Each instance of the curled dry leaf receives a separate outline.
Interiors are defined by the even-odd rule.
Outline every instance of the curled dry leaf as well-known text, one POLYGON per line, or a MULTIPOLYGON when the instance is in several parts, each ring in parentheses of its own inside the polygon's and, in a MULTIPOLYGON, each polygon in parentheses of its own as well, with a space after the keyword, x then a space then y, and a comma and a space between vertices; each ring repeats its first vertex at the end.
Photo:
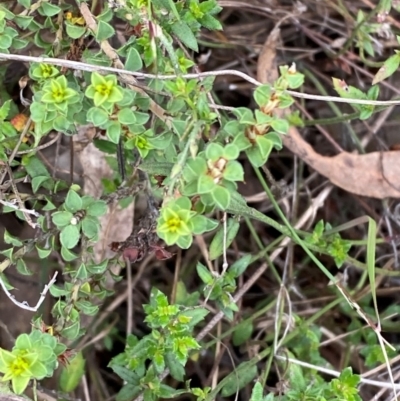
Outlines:
MULTIPOLYGON (((358 195, 380 199, 391 197, 400 199, 400 151, 373 152, 368 154, 361 154, 344 152, 332 157, 323 156, 315 151, 302 137, 296 127, 291 127, 288 134, 283 136, 283 144, 287 148, 320 174, 329 179, 331 183, 347 191, 358 195)), ((272 83, 278 76, 276 65, 276 49, 279 38, 279 29, 274 29, 266 40, 258 60, 257 73, 258 80, 263 83, 272 83)))

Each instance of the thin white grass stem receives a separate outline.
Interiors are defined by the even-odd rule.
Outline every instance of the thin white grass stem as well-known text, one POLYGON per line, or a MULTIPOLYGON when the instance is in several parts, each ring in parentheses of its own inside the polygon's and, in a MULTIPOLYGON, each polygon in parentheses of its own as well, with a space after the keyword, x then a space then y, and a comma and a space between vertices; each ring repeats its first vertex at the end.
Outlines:
POLYGON ((55 283, 58 272, 55 272, 52 278, 49 283, 45 286, 37 303, 36 306, 32 307, 25 301, 20 302, 15 299, 14 295, 11 294, 0 276, 0 285, 7 296, 13 303, 22 309, 34 312, 37 312, 41 305, 45 299, 47 293, 52 285, 55 283))
MULTIPOLYGON (((118 68, 94 65, 70 60, 66 60, 46 57, 35 57, 31 56, 0 53, 0 60, 12 60, 26 62, 33 62, 56 65, 73 69, 93 72, 96 71, 113 72, 119 74, 130 75, 139 78, 145 78, 165 80, 174 79, 178 76, 174 74, 168 75, 159 75, 134 72, 118 68)), ((383 101, 360 99, 350 99, 332 96, 323 96, 304 93, 288 90, 287 93, 296 98, 316 100, 327 102, 328 101, 340 103, 345 103, 369 105, 384 106, 400 105, 400 100, 393 100, 383 101)), ((182 74, 180 77, 190 79, 201 78, 211 76, 220 76, 231 75, 238 76, 255 86, 263 85, 259 81, 240 71, 234 70, 221 70, 200 73, 182 74)))

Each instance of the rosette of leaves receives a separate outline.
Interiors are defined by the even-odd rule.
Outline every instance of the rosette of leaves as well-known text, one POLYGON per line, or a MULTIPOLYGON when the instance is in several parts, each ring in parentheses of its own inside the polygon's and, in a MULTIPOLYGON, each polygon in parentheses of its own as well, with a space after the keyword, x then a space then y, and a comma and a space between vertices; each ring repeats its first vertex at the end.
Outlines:
MULTIPOLYGON (((69 82, 66 77, 64 75, 48 80, 42 80, 39 84, 42 88, 34 94, 33 102, 30 108, 32 119, 35 123, 36 142, 45 134, 54 129, 54 130, 68 134, 75 131, 74 123, 75 119, 75 115, 79 113, 82 109, 82 100, 83 96, 79 91, 77 84, 74 82, 69 82), (77 90, 74 89, 70 86, 75 86, 77 90)), ((40 72, 45 75, 50 74, 54 75, 54 70, 44 69, 40 71, 36 67, 35 72, 36 76, 40 72)))
POLYGON ((99 107, 101 106, 106 110, 112 109, 115 103, 123 99, 123 95, 122 90, 118 85, 117 79, 115 75, 111 74, 104 76, 96 72, 91 74, 91 83, 86 90, 85 95, 89 98, 93 100, 95 107, 99 107))
POLYGON ((57 356, 65 351, 66 347, 62 344, 58 344, 56 338, 46 333, 42 333, 38 331, 34 331, 29 335, 24 333, 18 337, 11 352, 0 348, 0 372, 3 373, 2 381, 11 381, 12 387, 15 394, 22 394, 26 388, 31 379, 41 380, 47 377, 51 377, 54 371, 57 367, 57 356))
POLYGON ((29 71, 30 77, 36 81, 42 81, 50 79, 57 77, 60 73, 58 69, 55 66, 43 63, 33 63, 29 71))
POLYGON ((217 305, 229 319, 233 320, 233 313, 238 311, 237 305, 232 300, 232 295, 237 289, 236 279, 244 273, 251 262, 251 255, 245 255, 231 265, 224 275, 218 276, 213 274, 202 264, 198 262, 196 267, 198 275, 204 284, 204 291, 206 298, 216 302, 217 305))
POLYGON ((91 84, 87 89, 85 94, 88 98, 93 99, 94 106, 90 108, 87 113, 87 120, 97 127, 106 131, 106 135, 109 140, 114 143, 118 143, 122 134, 128 138, 130 133, 140 134, 146 131, 145 125, 149 119, 149 114, 138 110, 137 104, 141 102, 140 96, 136 93, 130 90, 119 87, 115 76, 111 75, 103 76, 94 72, 91 76, 91 84))
POLYGON ((217 143, 210 143, 205 150, 201 152, 193 159, 188 160, 187 164, 183 172, 183 176, 186 183, 183 189, 183 193, 188 196, 200 195, 201 202, 206 206, 217 207, 224 210, 229 206, 231 193, 237 189, 236 181, 243 181, 244 175, 243 166, 236 160, 239 156, 240 150, 238 146, 234 143, 223 146, 217 143))
POLYGON ((161 208, 160 215, 157 225, 157 235, 164 240, 167 245, 171 245, 176 244, 183 249, 189 248, 193 240, 193 235, 199 235, 211 230, 215 229, 218 224, 217 222, 197 213, 192 210, 192 204, 188 197, 181 197, 169 202, 161 208))
POLYGON ((316 225, 312 233, 306 236, 305 240, 309 243, 317 246, 327 251, 329 255, 333 257, 334 260, 337 267, 340 268, 346 260, 349 252, 352 246, 351 242, 342 238, 339 233, 328 234, 331 229, 332 231, 332 226, 328 223, 324 224, 324 220, 320 220, 316 225))
POLYGON ((260 167, 266 163, 271 152, 274 148, 278 150, 282 149, 282 142, 280 134, 286 134, 289 126, 286 120, 275 118, 268 115, 258 110, 253 111, 246 108, 239 108, 234 111, 239 121, 232 121, 227 123, 224 128, 227 133, 234 138, 232 143, 238 147, 242 152, 243 150, 251 163, 256 167, 260 167))
POLYGON ((144 391, 144 399, 152 399, 156 396, 162 398, 172 398, 185 390, 177 390, 160 382, 159 376, 167 367, 175 380, 183 381, 185 374, 184 368, 191 350, 198 350, 200 346, 193 336, 193 328, 209 313, 206 309, 201 307, 189 308, 174 304, 169 304, 167 297, 157 289, 152 289, 150 303, 144 306, 146 317, 145 321, 151 329, 151 333, 139 339, 133 335, 128 336, 124 353, 114 357, 109 366, 126 382, 115 399, 119 401, 127 401, 135 398, 140 392, 144 391), (148 360, 152 361, 152 365, 147 364, 148 360))
POLYGON ((168 148, 172 140, 172 132, 166 132, 160 135, 155 136, 154 132, 151 128, 141 133, 135 132, 136 133, 129 132, 127 135, 127 140, 125 144, 125 149, 131 149, 136 148, 143 159, 147 157, 152 150, 164 150, 168 148))
MULTIPOLYGON (((76 191, 70 189, 61 210, 57 211, 52 214, 52 221, 60 231, 60 240, 62 247, 62 252, 66 253, 77 245, 81 237, 81 233, 89 240, 95 241, 98 235, 100 224, 98 218, 106 212, 107 206, 105 202, 101 200, 95 200, 89 196, 85 196, 81 197, 76 191)), ((71 260, 67 256, 67 260, 71 260)))

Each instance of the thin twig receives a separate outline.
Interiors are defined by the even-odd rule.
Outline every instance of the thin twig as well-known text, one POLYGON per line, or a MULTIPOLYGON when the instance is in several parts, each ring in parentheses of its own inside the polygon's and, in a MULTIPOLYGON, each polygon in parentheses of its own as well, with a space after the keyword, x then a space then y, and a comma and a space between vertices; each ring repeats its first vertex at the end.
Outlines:
MULTIPOLYGON (((50 64, 73 69, 94 72, 112 72, 123 75, 125 77, 147 78, 152 79, 168 80, 177 78, 177 74, 165 75, 159 75, 128 71, 120 68, 100 66, 68 60, 57 59, 45 57, 38 57, 0 53, 0 59, 42 63, 46 64, 50 64)), ((335 102, 340 103, 347 103, 364 105, 387 106, 400 105, 400 100, 392 100, 384 101, 360 99, 350 99, 332 96, 327 96, 315 95, 287 90, 287 93, 294 97, 304 99, 335 102)), ((183 74, 179 76, 183 78, 192 79, 213 76, 220 76, 231 75, 240 77, 255 86, 261 86, 262 83, 243 72, 235 70, 219 70, 199 73, 183 74)), ((135 82, 130 84, 134 86, 135 82)), ((84 5, 87 3, 80 3, 84 5)))
POLYGON ((5 167, 8 174, 10 178, 10 181, 11 187, 14 193, 16 201, 19 207, 18 209, 22 212, 25 218, 27 223, 33 228, 35 229, 37 227, 37 223, 34 223, 28 213, 25 212, 25 206, 20 197, 19 192, 14 181, 12 172, 10 167, 8 163, 5 163, 5 167))
POLYGON ((17 152, 16 155, 21 155, 31 153, 37 151, 42 150, 49 147, 55 143, 60 138, 61 134, 60 131, 54 138, 47 142, 41 145, 39 145, 31 149, 29 149, 17 152))
POLYGON ((53 276, 49 283, 45 286, 37 303, 34 307, 29 306, 29 304, 25 301, 20 302, 15 299, 14 295, 11 294, 8 290, 0 275, 0 285, 7 296, 13 303, 22 309, 27 310, 34 312, 37 312, 41 305, 45 299, 47 293, 52 285, 55 283, 58 272, 56 271, 53 276))
POLYGON ((12 201, 5 201, 0 199, 0 204, 20 211, 25 214, 30 214, 35 216, 36 217, 40 217, 40 214, 34 210, 22 208, 14 203, 18 202, 17 201, 17 199, 13 199, 12 201))
POLYGON ((129 258, 124 258, 125 264, 126 262, 127 280, 127 291, 128 289, 127 296, 127 320, 126 333, 127 337, 132 334, 133 322, 133 299, 132 278, 132 267, 129 258))

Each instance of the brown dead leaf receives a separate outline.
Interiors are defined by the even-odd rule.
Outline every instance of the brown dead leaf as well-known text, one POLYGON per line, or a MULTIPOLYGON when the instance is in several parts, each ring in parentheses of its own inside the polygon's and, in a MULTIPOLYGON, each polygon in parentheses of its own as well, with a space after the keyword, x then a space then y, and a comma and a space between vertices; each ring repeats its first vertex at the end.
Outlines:
MULTIPOLYGON (((82 127, 77 136, 74 136, 74 141, 80 143, 78 155, 83 169, 84 183, 84 191, 85 195, 90 195, 97 199, 102 195, 102 191, 103 185, 101 181, 104 178, 112 178, 113 172, 106 160, 105 154, 96 148, 91 141, 92 137, 92 132, 89 127, 82 127), (81 146, 86 142, 87 146, 81 146)), ((112 242, 122 242, 131 234, 133 226, 133 204, 123 209, 119 208, 116 204, 110 204, 108 213, 100 218, 101 226, 101 231, 99 236, 99 240, 94 246, 94 251, 95 257, 98 262, 106 258, 108 259, 115 255, 111 250, 109 246, 112 242)))
MULTIPOLYGON (((326 177, 335 185, 347 191, 358 195, 380 199, 391 197, 400 199, 400 151, 376 152, 361 155, 356 153, 343 152, 333 157, 324 156, 316 152, 302 137, 296 127, 291 127, 288 134, 283 136, 283 144, 287 148, 320 174, 326 177)), ((279 38, 279 29, 274 29, 266 40, 258 60, 257 75, 258 80, 263 83, 271 83, 279 76, 275 65, 276 55, 276 48, 279 38)))

